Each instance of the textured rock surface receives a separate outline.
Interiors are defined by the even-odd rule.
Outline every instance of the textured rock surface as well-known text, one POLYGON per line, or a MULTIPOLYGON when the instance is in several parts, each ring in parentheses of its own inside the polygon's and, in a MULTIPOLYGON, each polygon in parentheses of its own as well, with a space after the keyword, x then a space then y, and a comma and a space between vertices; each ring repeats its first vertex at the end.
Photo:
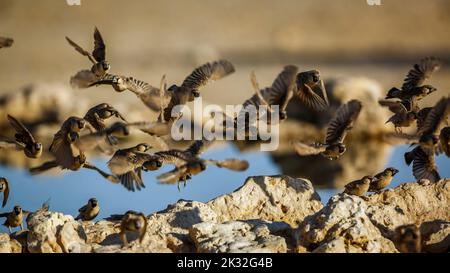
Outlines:
POLYGON ((263 177, 252 177, 248 178, 244 185, 232 193, 227 195, 221 196, 208 202, 208 205, 217 213, 219 222, 234 220, 259 219, 271 221, 283 221, 293 226, 297 226, 305 217, 318 211, 323 207, 319 196, 315 191, 310 181, 303 179, 296 179, 286 176, 267 176, 263 177))
POLYGON ((450 244, 450 217, 448 208, 450 203, 450 180, 444 180, 433 184, 424 182, 404 184, 392 189, 366 197, 358 197, 340 193, 332 198, 324 207, 309 181, 282 176, 275 177, 250 177, 244 185, 233 193, 216 198, 206 203, 193 201, 181 200, 165 209, 148 216, 148 226, 143 240, 140 244, 137 234, 126 234, 130 245, 123 248, 119 235, 119 222, 99 221, 95 223, 75 221, 72 216, 59 213, 42 211, 32 215, 27 219, 28 231, 23 231, 12 234, 0 234, 0 252, 62 253, 87 252, 103 253, 168 252, 273 252, 277 253, 292 252, 349 252, 356 253, 379 252, 398 252, 392 241, 394 229, 403 224, 416 224, 421 227, 423 252, 448 252, 450 244))
POLYGON ((272 232, 278 232, 291 228, 285 223, 276 223, 260 221, 232 221, 219 224, 211 222, 206 222, 195 225, 190 229, 190 235, 195 244, 197 252, 204 253, 237 253, 241 252, 250 253, 282 253, 287 252, 287 245, 285 239, 280 236, 273 235, 272 232))
POLYGON ((420 224, 424 241, 424 251, 439 252, 448 250, 448 222, 439 220, 450 220, 450 212, 449 208, 450 200, 450 180, 443 180, 437 183, 407 183, 386 191, 363 198, 342 194, 334 196, 326 206, 319 212, 305 219, 304 223, 300 226, 295 235, 300 250, 307 250, 317 252, 397 252, 392 242, 395 228, 401 225, 410 224, 420 224), (426 221, 435 221, 430 224, 426 221))

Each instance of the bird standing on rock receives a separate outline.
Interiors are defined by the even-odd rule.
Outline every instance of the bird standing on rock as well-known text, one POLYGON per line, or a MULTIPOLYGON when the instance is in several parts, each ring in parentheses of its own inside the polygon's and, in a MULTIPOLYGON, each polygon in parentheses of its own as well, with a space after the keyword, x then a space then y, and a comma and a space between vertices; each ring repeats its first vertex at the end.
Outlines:
POLYGON ((42 154, 43 147, 41 143, 36 141, 35 139, 28 129, 18 120, 9 114, 7 117, 11 125, 16 131, 14 141, 7 138, 0 138, 0 148, 13 148, 19 150, 23 150, 24 154, 29 158, 35 159, 40 157, 42 154))
POLYGON ((89 199, 87 204, 78 210, 79 211, 79 215, 74 220, 90 221, 96 218, 98 215, 100 211, 100 207, 96 198, 93 198, 89 199))
POLYGON ((9 187, 9 183, 7 179, 3 177, 0 177, 0 193, 3 193, 3 196, 2 207, 5 207, 8 200, 10 190, 9 187))
POLYGON ((300 142, 293 143, 294 148, 300 156, 316 155, 319 154, 331 160, 337 159, 345 153, 346 147, 343 142, 347 134, 352 128, 358 117, 362 107, 361 101, 356 100, 352 100, 347 103, 340 106, 337 111, 334 118, 331 121, 328 126, 324 144, 320 143, 311 144, 307 144, 300 142))
POLYGON ((369 176, 366 176, 359 180, 358 180, 348 183, 345 187, 344 193, 351 195, 359 196, 363 196, 369 189, 370 185, 373 181, 373 177, 369 176))
POLYGON ((405 225, 395 228, 394 243, 397 249, 402 253, 420 253, 422 248, 421 233, 419 227, 416 225, 405 225))
POLYGON ((390 184, 393 178, 399 171, 394 168, 391 167, 387 168, 383 171, 375 175, 372 180, 368 191, 371 192, 376 192, 380 191, 386 187, 390 184))

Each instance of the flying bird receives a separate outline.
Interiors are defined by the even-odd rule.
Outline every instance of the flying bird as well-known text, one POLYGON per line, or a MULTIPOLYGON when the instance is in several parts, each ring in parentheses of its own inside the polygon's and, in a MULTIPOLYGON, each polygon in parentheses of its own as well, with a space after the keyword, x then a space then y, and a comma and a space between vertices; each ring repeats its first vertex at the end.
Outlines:
POLYGON ((402 101, 398 100, 380 100, 379 103, 381 106, 388 107, 390 111, 394 113, 389 119, 386 123, 392 123, 394 126, 397 133, 402 133, 401 127, 409 127, 415 122, 417 118, 417 114, 412 111, 408 111, 405 105, 402 101))
POLYGON ((108 162, 108 166, 112 173, 117 176, 123 186, 130 191, 140 190, 146 187, 142 179, 142 171, 153 170, 157 170, 163 165, 158 156, 146 153, 151 147, 149 144, 142 143, 133 147, 125 149, 117 150, 108 162))
POLYGON ((2 207, 5 207, 8 200, 10 190, 9 187, 9 183, 7 179, 3 177, 0 177, 0 193, 3 193, 3 196, 2 207))
POLYGON ((386 99, 398 98, 409 103, 408 111, 418 111, 417 102, 419 101, 428 95, 436 91, 436 88, 430 85, 423 85, 425 81, 431 77, 433 73, 439 70, 441 66, 441 61, 434 57, 428 57, 423 59, 410 70, 404 81, 403 86, 399 89, 395 87, 388 91, 386 99))
POLYGON ((221 168, 226 168, 235 171, 244 171, 248 169, 249 163, 245 160, 232 159, 220 160, 213 160, 200 158, 201 153, 211 145, 212 141, 201 140, 197 140, 185 150, 180 150, 174 149, 162 151, 155 153, 164 164, 174 164, 175 168, 173 170, 158 176, 157 178, 160 183, 167 184, 177 183, 188 180, 194 175, 195 175, 206 170, 207 165, 215 165, 221 168))
POLYGON ((33 159, 38 158, 42 155, 43 145, 39 142, 37 142, 29 130, 18 120, 9 114, 7 117, 9 122, 16 132, 14 140, 6 138, 0 138, 0 148, 11 148, 19 150, 23 150, 24 154, 28 157, 33 159))
POLYGON ((325 143, 306 144, 301 142, 297 142, 293 143, 294 148, 300 156, 306 156, 319 154, 331 160, 337 159, 345 153, 346 147, 343 142, 347 134, 352 128, 358 117, 362 107, 362 103, 357 100, 352 100, 347 103, 340 106, 337 111, 334 117, 330 122, 327 128, 327 131, 325 139, 325 143))

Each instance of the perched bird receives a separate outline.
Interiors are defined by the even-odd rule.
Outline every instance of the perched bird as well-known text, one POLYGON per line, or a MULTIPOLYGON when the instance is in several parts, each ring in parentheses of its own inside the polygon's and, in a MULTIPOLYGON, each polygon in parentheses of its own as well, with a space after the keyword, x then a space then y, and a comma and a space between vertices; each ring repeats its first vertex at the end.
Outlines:
POLYGON ((421 253, 422 242, 420 228, 415 225, 404 225, 396 228, 395 231, 394 240, 393 240, 396 247, 401 253, 421 253))
POLYGON ((133 147, 125 149, 117 150, 108 162, 108 166, 112 173, 117 176, 123 186, 130 191, 140 190, 146 187, 142 179, 142 171, 151 170, 157 170, 162 166, 162 162, 160 161, 158 156, 146 153, 151 147, 149 144, 142 143, 133 147))
POLYGON ((4 213, 0 214, 0 218, 6 217, 6 221, 2 224, 7 227, 8 227, 10 235, 12 232, 12 228, 19 227, 20 225, 20 229, 23 230, 23 218, 28 212, 23 211, 21 207, 19 206, 15 206, 12 212, 8 213, 4 213))
POLYGON ((176 166, 173 170, 158 176, 157 178, 160 183, 168 184, 176 183, 183 181, 185 182, 190 179, 192 175, 195 175, 206 170, 207 165, 215 165, 221 168, 226 168, 235 171, 244 171, 248 169, 249 163, 245 160, 232 159, 220 160, 206 160, 199 157, 202 152, 211 144, 212 141, 198 140, 185 150, 176 150, 176 149, 161 151, 154 154, 158 156, 163 163, 168 164, 173 164, 176 166))
POLYGON ((376 192, 381 190, 388 186, 391 182, 393 178, 399 171, 394 168, 391 167, 387 168, 383 171, 375 175, 372 180, 370 184, 370 186, 368 190, 370 192, 376 192))
POLYGON ((379 103, 382 106, 388 107, 390 111, 394 113, 394 115, 390 117, 388 121, 385 123, 390 123, 394 124, 396 132, 398 133, 402 133, 401 128, 404 127, 409 127, 414 123, 417 118, 417 114, 415 112, 409 111, 407 109, 403 103, 402 101, 396 100, 380 100, 379 103))
POLYGON ((297 142, 293 143, 295 150, 299 155, 304 156, 320 154, 330 160, 337 159, 346 152, 346 147, 343 142, 347 134, 352 128, 358 117, 362 107, 362 103, 357 100, 352 100, 347 103, 340 106, 337 111, 334 118, 330 122, 328 126, 324 144, 320 143, 310 144, 305 144, 301 142, 297 142))
POLYGON ((2 207, 5 207, 8 200, 10 190, 9 187, 9 183, 7 179, 3 177, 0 177, 0 192, 4 193, 3 194, 3 198, 2 207))
POLYGON ((359 196, 363 196, 369 189, 369 187, 373 180, 373 177, 369 176, 366 176, 362 178, 362 179, 350 182, 345 187, 344 193, 351 195, 359 196))
POLYGON ((14 40, 12 38, 0 37, 0 48, 7 48, 12 46, 14 42, 14 40))
POLYGON ((90 221, 97 217, 100 211, 100 207, 96 198, 93 198, 89 199, 87 204, 78 210, 79 214, 74 220, 90 221))
POLYGON ((90 53, 81 47, 69 38, 67 36, 66 39, 71 46, 82 55, 87 57, 91 61, 93 65, 91 71, 99 80, 106 76, 110 68, 110 64, 106 60, 106 47, 102 37, 98 29, 95 27, 94 34, 94 50, 90 53))
POLYGON ((417 102, 425 97, 430 94, 436 91, 435 87, 428 85, 422 85, 426 80, 430 78, 433 73, 440 69, 441 63, 437 58, 433 57, 428 57, 421 60, 419 64, 415 64, 413 68, 409 72, 404 81, 403 85, 401 89, 393 88, 389 90, 386 99, 397 98, 410 103, 409 111, 417 111, 417 102))
POLYGON ((18 120, 9 114, 7 117, 11 125, 16 131, 14 141, 7 138, 0 138, 0 148, 13 148, 19 150, 23 150, 25 155, 30 158, 39 158, 42 154, 43 147, 41 143, 36 141, 33 136, 27 128, 18 120))
POLYGON ((139 213, 131 210, 126 212, 126 213, 122 218, 120 226, 120 237, 123 243, 123 247, 127 247, 128 245, 127 235, 126 237, 127 232, 133 232, 139 234, 139 242, 142 243, 146 233, 148 222, 147 217, 143 213, 139 213))

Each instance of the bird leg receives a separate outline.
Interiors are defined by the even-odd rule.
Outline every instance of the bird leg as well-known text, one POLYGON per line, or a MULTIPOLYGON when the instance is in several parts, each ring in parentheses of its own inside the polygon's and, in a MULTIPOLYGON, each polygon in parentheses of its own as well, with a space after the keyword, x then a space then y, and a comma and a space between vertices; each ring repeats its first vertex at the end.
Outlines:
POLYGON ((123 247, 128 247, 128 240, 127 242, 126 232, 121 232, 120 235, 121 240, 123 244, 123 247))

